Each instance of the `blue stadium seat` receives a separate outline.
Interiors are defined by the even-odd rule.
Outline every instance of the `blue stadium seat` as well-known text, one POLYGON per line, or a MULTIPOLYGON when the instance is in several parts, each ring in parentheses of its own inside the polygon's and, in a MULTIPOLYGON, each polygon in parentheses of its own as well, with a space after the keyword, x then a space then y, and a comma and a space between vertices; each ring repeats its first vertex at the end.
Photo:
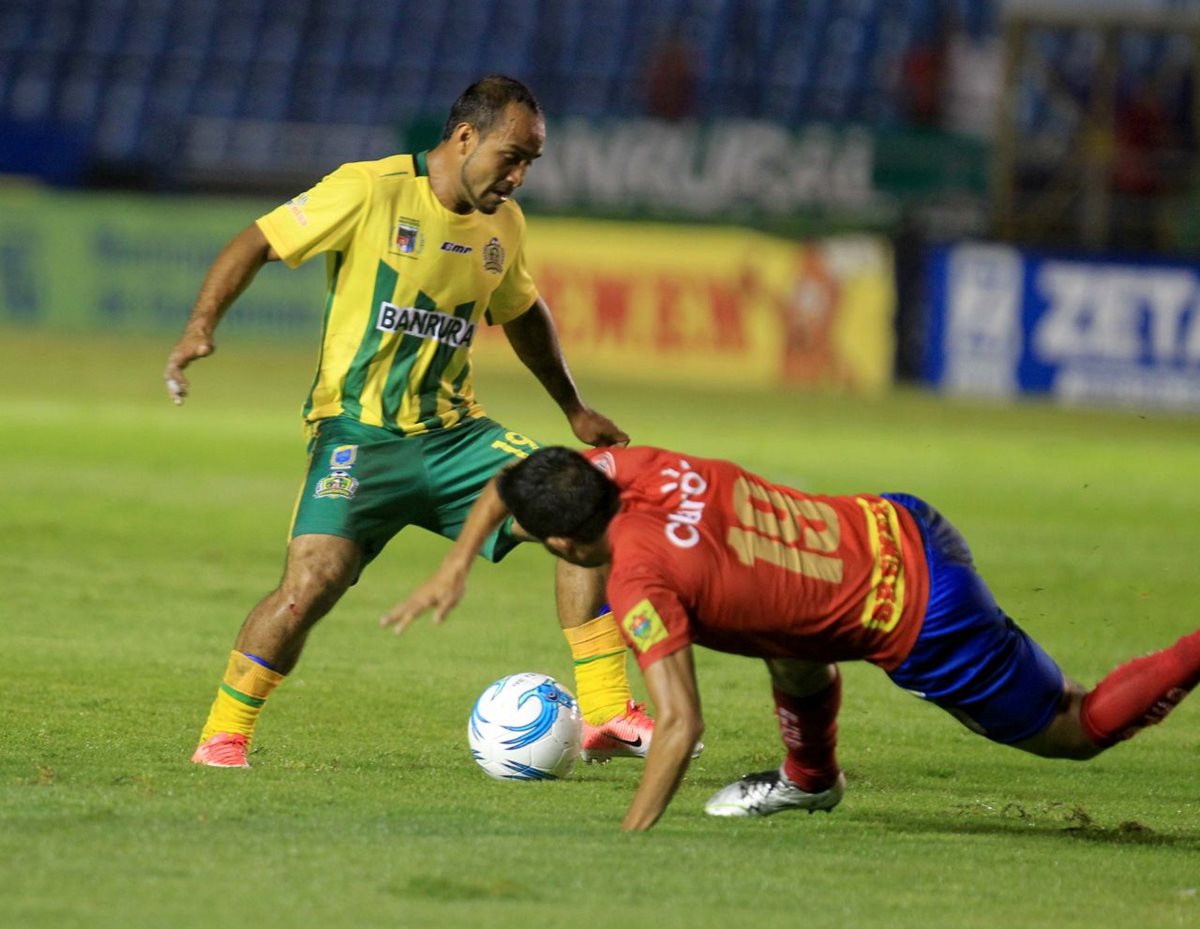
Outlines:
MULTIPOLYGON (((509 73, 529 82, 551 116, 637 116, 647 111, 647 70, 664 41, 677 36, 691 48, 699 80, 697 117, 763 117, 794 125, 814 119, 893 125, 903 121, 903 62, 915 43, 925 42, 956 20, 974 35, 995 34, 999 0, 472 0, 413 4, 395 0, 138 0, 5 0, 0 3, 0 119, 90 120, 106 157, 142 157, 168 135, 184 135, 189 121, 200 117, 234 121, 360 122, 371 127, 428 114, 439 117, 468 83, 487 72, 509 73)), ((1038 39, 1040 49, 1070 81, 1089 59, 1086 40, 1072 44, 1049 34, 1038 39)), ((1168 55, 1169 42, 1133 37, 1124 53, 1130 75, 1168 55)), ((1028 119, 1046 120, 1051 109, 1032 97, 1022 104, 1028 119)), ((242 154, 270 150, 256 129, 242 154)), ((226 137, 241 139, 232 125, 226 137)))

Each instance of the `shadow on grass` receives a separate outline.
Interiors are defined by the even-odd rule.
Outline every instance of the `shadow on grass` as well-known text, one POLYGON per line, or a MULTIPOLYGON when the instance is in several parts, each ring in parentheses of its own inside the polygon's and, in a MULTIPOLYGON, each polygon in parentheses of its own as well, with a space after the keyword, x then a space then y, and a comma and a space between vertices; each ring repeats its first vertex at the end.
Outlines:
POLYGON ((1124 820, 1114 825, 1099 822, 1081 806, 1055 802, 1030 806, 1012 802, 1001 805, 974 802, 961 804, 940 816, 899 811, 858 813, 859 821, 876 823, 891 832, 964 834, 984 836, 1023 837, 1085 842, 1103 845, 1141 846, 1200 851, 1200 832, 1193 831, 1164 833, 1136 820, 1124 820))

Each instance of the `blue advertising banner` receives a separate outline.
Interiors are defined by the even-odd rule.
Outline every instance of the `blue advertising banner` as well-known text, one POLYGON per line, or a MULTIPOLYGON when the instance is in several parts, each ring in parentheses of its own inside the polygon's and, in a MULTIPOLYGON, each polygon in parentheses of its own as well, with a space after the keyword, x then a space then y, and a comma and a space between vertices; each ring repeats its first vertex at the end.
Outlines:
POLYGON ((949 392, 1010 396, 1022 393, 1046 394, 1067 403, 1200 410, 1200 264, 1055 255, 1025 251, 999 244, 967 243, 930 249, 926 261, 924 380, 949 392))

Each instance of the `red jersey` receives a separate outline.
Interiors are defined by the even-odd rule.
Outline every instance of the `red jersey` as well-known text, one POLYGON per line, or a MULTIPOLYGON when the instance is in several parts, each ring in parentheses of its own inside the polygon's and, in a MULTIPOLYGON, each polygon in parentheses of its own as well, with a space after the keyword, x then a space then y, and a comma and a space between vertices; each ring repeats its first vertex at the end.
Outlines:
POLYGON ((928 597, 928 575, 921 533, 905 508, 876 495, 817 496, 769 483, 728 461, 703 459, 651 447, 590 449, 582 453, 617 483, 621 491, 621 509, 608 528, 613 555, 607 595, 622 634, 643 668, 690 644, 756 657, 793 657, 818 661, 866 660, 891 671, 906 658, 919 632, 928 597))

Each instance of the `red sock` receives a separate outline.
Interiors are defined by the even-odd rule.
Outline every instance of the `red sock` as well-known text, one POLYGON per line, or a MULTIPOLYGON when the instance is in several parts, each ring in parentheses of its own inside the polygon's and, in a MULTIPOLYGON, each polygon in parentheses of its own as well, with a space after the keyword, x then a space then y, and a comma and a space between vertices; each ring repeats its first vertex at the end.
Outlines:
POLYGON ((1131 737, 1141 729, 1159 722, 1175 707, 1200 680, 1200 630, 1182 638, 1168 648, 1131 661, 1116 668, 1084 697, 1081 709, 1081 723, 1086 734, 1097 746, 1106 747, 1131 737))
POLYGON ((841 699, 841 675, 835 671, 835 677, 826 689, 804 697, 797 697, 772 689, 783 743, 788 750, 783 769, 787 778, 805 791, 818 792, 832 786, 839 772, 836 755, 837 716, 841 699))

